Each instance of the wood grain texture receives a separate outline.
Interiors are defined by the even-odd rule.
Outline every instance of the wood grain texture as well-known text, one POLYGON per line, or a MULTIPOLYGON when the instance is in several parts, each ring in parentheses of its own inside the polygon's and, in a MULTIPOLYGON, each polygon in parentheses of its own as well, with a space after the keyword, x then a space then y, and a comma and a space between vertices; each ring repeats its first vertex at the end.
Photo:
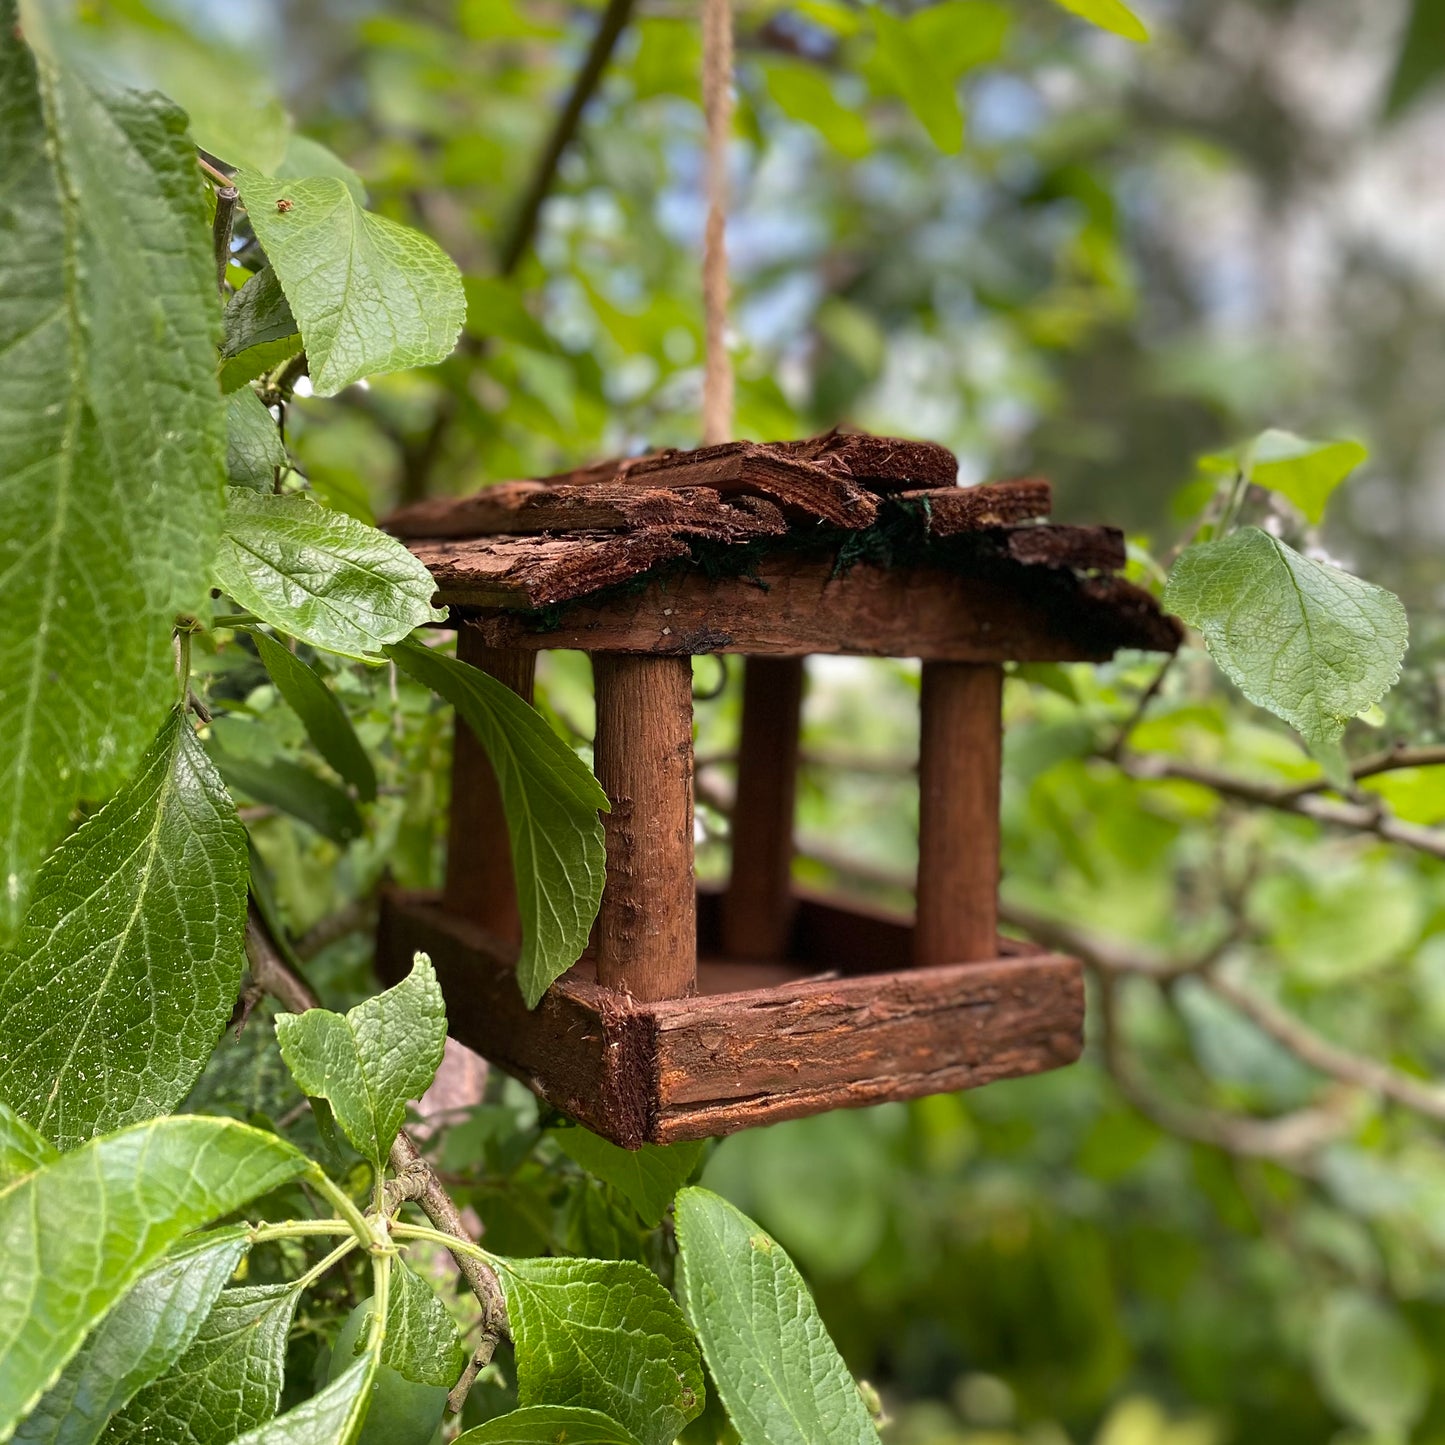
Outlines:
POLYGON ((999 799, 1002 744, 1002 667, 930 660, 923 665, 921 694, 919 851, 914 961, 920 967, 985 959, 997 953, 997 894, 999 878, 999 799))
MULTIPOLYGON (((432 896, 389 894, 383 898, 378 956, 383 978, 402 977, 416 948, 428 951, 439 974, 453 1036, 523 1080, 551 1104, 625 1147, 706 1137, 822 1111, 963 1089, 1072 1063, 1081 1050, 1084 998, 1079 962, 1016 944, 1009 955, 973 964, 834 977, 798 976, 765 988, 721 993, 705 991, 712 964, 704 963, 699 997, 646 1004, 597 985, 585 960, 554 984, 535 1013, 524 1009, 511 968, 516 950, 438 906, 432 896)), ((746 973, 747 964, 721 964, 730 983, 746 973)), ((776 965, 757 965, 759 976, 777 979, 776 965)))
MULTIPOLYGON (((487 928, 500 937, 519 945, 522 933, 508 831, 499 786, 485 749, 459 716, 455 720, 447 859, 444 890, 445 905, 453 912, 487 928)), ((457 628, 457 657, 502 682, 529 704, 532 700, 537 654, 519 649, 492 649, 464 622, 457 628)))
POLYGON ((791 874, 799 735, 805 672, 802 658, 751 657, 746 660, 736 794, 731 819, 731 865, 729 886, 723 903, 722 948, 725 955, 740 959, 767 960, 784 956, 791 932, 793 913, 791 874))
POLYGON ((900 502, 926 505, 929 515, 929 533, 935 536, 953 536, 975 532, 984 528, 1008 525, 1048 517, 1052 506, 1052 487, 1046 480, 1021 479, 968 487, 955 486, 924 490, 904 490, 897 495, 900 502))
POLYGON ((644 1001, 680 997, 696 991, 696 890, 694 869, 693 804, 692 669, 687 657, 605 654, 594 659, 597 722, 594 755, 595 773, 612 806, 604 818, 607 856, 606 883, 596 927, 598 977, 605 986, 644 1001))
MULTIPOLYGON (((753 577, 711 578, 692 572, 658 578, 643 589, 598 600, 579 600, 544 619, 497 610, 478 613, 475 623, 492 646, 690 654, 725 652, 781 656, 817 653, 934 658, 957 661, 1104 661, 1121 648, 1174 651, 1183 632, 1148 593, 1119 578, 1080 578, 1066 571, 999 560, 974 575, 934 567, 884 568, 861 564, 838 576, 827 561, 781 557, 761 563, 753 577)), ((439 575, 440 601, 465 607, 475 593, 451 587, 439 575)))
POLYGON ((384 521, 388 531, 401 538, 483 537, 490 535, 623 531, 659 529, 671 535, 733 543, 786 532, 787 525, 780 510, 766 499, 743 495, 726 502, 712 489, 699 487, 647 488, 610 480, 585 486, 554 486, 539 482, 505 482, 464 498, 430 498, 394 512, 384 521))

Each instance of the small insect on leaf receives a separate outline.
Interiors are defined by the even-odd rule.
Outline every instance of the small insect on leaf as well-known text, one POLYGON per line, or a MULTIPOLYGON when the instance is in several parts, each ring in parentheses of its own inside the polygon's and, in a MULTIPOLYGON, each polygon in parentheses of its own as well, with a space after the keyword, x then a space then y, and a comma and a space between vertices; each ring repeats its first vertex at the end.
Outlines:
POLYGON ((283 197, 276 200, 276 208, 278 212, 283 213, 290 212, 293 208, 293 201, 283 197))

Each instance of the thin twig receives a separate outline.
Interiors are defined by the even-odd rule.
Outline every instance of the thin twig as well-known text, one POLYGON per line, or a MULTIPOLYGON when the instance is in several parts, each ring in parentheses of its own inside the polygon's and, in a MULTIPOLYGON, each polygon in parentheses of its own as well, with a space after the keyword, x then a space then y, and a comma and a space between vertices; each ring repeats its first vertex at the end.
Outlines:
POLYGON ((230 260, 235 208, 240 193, 234 185, 227 184, 216 190, 216 210, 213 225, 213 243, 219 293, 224 300, 227 295, 227 270, 230 260))
MULTIPOLYGON (((1355 763, 1350 769, 1353 779, 1357 782, 1372 777, 1398 770, 1445 765, 1445 745, 1413 747, 1398 744, 1391 748, 1366 757, 1355 763)), ((1328 779, 1319 778, 1287 790, 1289 796, 1299 797, 1330 790, 1333 786, 1328 779)))
POLYGON ((1258 783, 1219 771, 1152 755, 1133 754, 1120 757, 1117 764, 1130 776, 1143 781, 1176 780, 1196 783, 1228 797, 1308 818, 1327 825, 1367 834, 1445 860, 1445 831, 1402 821, 1379 799, 1363 802, 1334 801, 1294 788, 1258 783))
POLYGON ((503 277, 512 274, 529 248, 536 231, 542 207, 553 185, 561 159, 577 133, 583 112, 596 91, 631 14, 634 0, 609 0, 584 60, 575 75, 568 95, 536 164, 530 182, 499 254, 498 268, 503 277))
POLYGON ((1163 662, 1146 688, 1138 698, 1134 707, 1113 742, 1105 751, 1104 756, 1115 762, 1121 757, 1131 737, 1142 721, 1148 709, 1161 690, 1177 658, 1178 653, 1171 653, 1163 662))

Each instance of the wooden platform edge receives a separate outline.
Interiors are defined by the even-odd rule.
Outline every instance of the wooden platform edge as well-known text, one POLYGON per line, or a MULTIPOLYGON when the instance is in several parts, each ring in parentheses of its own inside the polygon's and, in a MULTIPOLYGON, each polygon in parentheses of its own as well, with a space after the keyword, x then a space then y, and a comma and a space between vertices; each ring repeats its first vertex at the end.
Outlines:
POLYGON ((935 968, 808 977, 756 990, 642 1004, 589 982, 575 971, 554 984, 536 1012, 526 1011, 511 973, 513 951, 483 930, 444 911, 433 895, 390 893, 383 898, 378 964, 385 978, 401 976, 417 949, 430 954, 447 1000, 451 1034, 528 1084, 549 1103, 625 1147, 711 1137, 835 1108, 859 1106, 975 1087, 1071 1064, 1081 1053, 1084 1006, 1082 967, 1077 960, 1041 951, 935 968))

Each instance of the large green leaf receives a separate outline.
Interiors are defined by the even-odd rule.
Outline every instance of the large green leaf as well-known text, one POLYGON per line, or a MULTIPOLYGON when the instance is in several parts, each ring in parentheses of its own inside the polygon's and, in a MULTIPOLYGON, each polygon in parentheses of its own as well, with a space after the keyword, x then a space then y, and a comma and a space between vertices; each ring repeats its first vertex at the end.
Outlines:
POLYGON ((697 1187, 680 1192, 676 1208, 679 1267, 678 1288, 684 1309, 696 1332, 714 1384, 744 1445, 878 1445, 878 1433, 856 1385, 828 1335, 802 1277, 781 1247, 742 1213, 715 1194, 697 1187))
POLYGON ((177 1116, 148 1122, 94 1140, 0 1191, 0 1260, 4 1261, 4 1288, 0 1290, 0 1441, 53 1383, 88 1333, 129 1289, 184 1234, 303 1173, 308 1161, 283 1140, 232 1120, 177 1116))
POLYGON ((1122 0, 1055 0, 1065 9, 1104 29, 1139 43, 1147 42, 1150 35, 1145 25, 1122 0))
POLYGON ((517 977, 528 1006, 534 1008, 551 982, 572 965, 585 949, 605 881, 605 850, 599 810, 606 811, 609 802, 590 772, 537 713, 502 683, 457 660, 411 643, 387 649, 387 655, 415 678, 453 704, 487 752, 498 781, 506 814, 523 934, 517 977))
POLYGON ((328 147, 310 137, 292 133, 284 160, 273 171, 278 180, 317 177, 332 177, 343 181, 358 206, 365 206, 368 198, 365 185, 358 173, 328 147))
POLYGON ((936 146, 945 153, 954 154, 963 146, 964 122, 954 79, 943 72, 912 31, 910 23, 878 7, 871 10, 877 44, 876 63, 893 91, 902 98, 923 125, 936 146))
MULTIPOLYGON (((136 1392, 172 1366, 205 1323, 215 1300, 249 1246, 245 1226, 234 1226, 182 1243, 159 1264, 142 1276, 92 1333, 33 1412, 19 1426, 15 1439, 28 1445, 94 1445, 110 1419, 136 1392)), ((179 1445, 180 1437, 165 1436, 169 1445, 179 1445)))
POLYGON ((42 852, 61 834, 75 801, 109 794, 131 772, 175 691, 170 631, 175 614, 207 607, 207 570, 220 523, 226 424, 215 378, 215 279, 202 192, 182 113, 158 95, 103 91, 31 54, 21 39, 14 0, 0 0, 0 800, 0 935, 18 926, 42 852))
POLYGON ((377 1355, 369 1351, 340 1377, 318 1393, 278 1418, 236 1438, 232 1445, 353 1445, 370 1403, 371 1385, 376 1373, 377 1355))
POLYGON ((248 280, 228 301, 223 318, 223 334, 220 352, 222 390, 230 392, 302 351, 300 332, 275 272, 268 265, 248 280))
POLYGON ((6 1104, 0 1102, 0 1188, 59 1158, 59 1150, 30 1126, 6 1104))
POLYGON ((435 589, 429 572, 400 542, 346 514, 326 508, 305 496, 261 496, 243 488, 230 488, 225 529, 215 561, 215 579, 228 594, 262 620, 315 647, 365 659, 426 622, 442 620, 446 614, 430 606, 435 589))
POLYGON ((1409 634, 1404 608, 1393 594, 1326 564, 1310 560, 1260 529, 1246 528, 1228 537, 1188 548, 1174 566, 1164 596, 1165 605, 1201 632, 1212 657, 1248 699, 1289 721, 1316 749, 1328 751, 1338 742, 1346 723, 1379 699, 1396 682, 1409 634))
POLYGON ((1388 1306, 1358 1291, 1342 1290, 1329 1297, 1313 1337, 1314 1372, 1322 1394, 1335 1408, 1377 1440, 1405 1440, 1424 1411, 1431 1393, 1431 1363, 1408 1325, 1388 1306))
POLYGON ((1248 449, 1250 481, 1277 492, 1295 504, 1310 522, 1317 523, 1322 519, 1328 499, 1336 488, 1368 457, 1367 449, 1358 442, 1347 440, 1324 442, 1311 441, 1288 432, 1270 428, 1255 439, 1248 449))
POLYGON ((263 492, 273 491, 277 469, 287 467, 287 455, 275 420, 252 388, 244 385, 232 393, 227 400, 227 477, 232 484, 263 492))
POLYGON ((277 1039, 283 1056, 299 1086, 311 1097, 327 1099, 343 1132, 357 1150, 380 1166, 404 1120, 406 1101, 420 1096, 429 1086, 441 1062, 446 1036, 445 1005, 429 959, 418 953, 408 978, 341 1015, 318 1007, 301 1014, 282 1013, 276 1016, 277 1039))
POLYGON ((238 1433, 269 1421, 280 1407, 288 1338, 301 1290, 292 1282, 230 1288, 221 1292, 189 1346, 169 1371, 135 1395, 105 1434, 102 1445, 128 1445, 163 1440, 169 1445, 227 1445, 238 1433))
POLYGON ((377 789, 375 771, 342 705, 315 670, 264 632, 256 630, 252 635, 261 659, 278 691, 300 718, 312 743, 339 775, 354 786, 363 800, 374 801, 377 789))
POLYGON ((244 168, 235 177, 254 230, 280 280, 305 342, 311 381, 317 395, 330 396, 363 377, 441 362, 452 352, 465 317, 465 298, 458 268, 432 240, 391 220, 364 211, 341 178, 276 179, 244 168))
POLYGON ((671 1296, 648 1268, 630 1261, 547 1258, 498 1260, 516 1354, 518 1397, 520 1405, 574 1405, 596 1410, 627 1427, 642 1445, 671 1445, 684 1424, 703 1409, 704 1389, 696 1341, 671 1296))
POLYGON ((563 1440, 569 1445, 638 1445, 636 1437, 615 1421, 596 1411, 577 1407, 541 1405, 521 1409, 493 1419, 459 1436, 454 1445, 553 1445, 563 1440))
POLYGON ((667 1146, 645 1145, 635 1150, 622 1149, 582 1127, 556 1129, 552 1135, 565 1153, 590 1173, 616 1188, 632 1205, 648 1228, 658 1227, 679 1188, 693 1175, 707 1146, 704 1141, 688 1142, 667 1146))
POLYGON ((171 1108, 181 1100, 199 1075, 237 998, 244 962, 243 940, 247 870, 245 836, 224 787, 183 714, 174 712, 149 750, 135 779, 48 858, 0 987, 0 1097, 63 1147, 171 1108))

